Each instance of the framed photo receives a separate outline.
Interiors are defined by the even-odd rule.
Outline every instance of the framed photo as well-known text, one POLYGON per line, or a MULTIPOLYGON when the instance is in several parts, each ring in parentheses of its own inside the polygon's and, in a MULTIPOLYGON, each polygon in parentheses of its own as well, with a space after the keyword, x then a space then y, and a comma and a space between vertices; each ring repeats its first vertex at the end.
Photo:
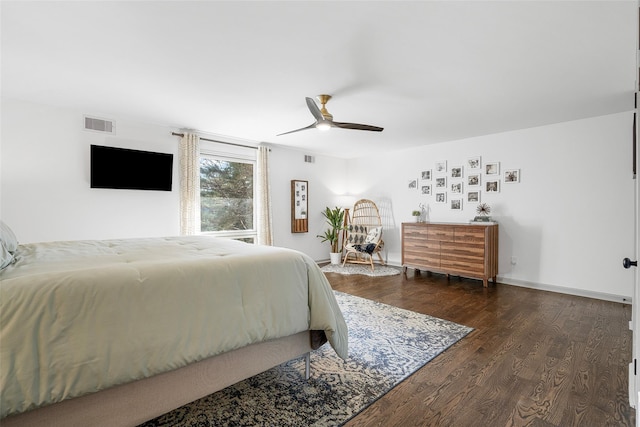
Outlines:
POLYGON ((467 166, 469 170, 476 171, 480 171, 481 169, 481 157, 479 156, 476 156, 468 158, 467 162, 467 166))
POLYGON ((430 170, 425 170, 421 172, 421 180, 431 180, 432 175, 432 171, 430 170))
POLYGON ((293 214, 294 219, 307 219, 307 191, 308 183, 307 181, 293 180, 292 183, 294 188, 293 192, 294 194, 293 199, 295 204, 294 215, 293 214))
POLYGON ((422 185, 421 188, 421 194, 424 195, 430 195, 432 194, 431 189, 432 191, 432 186, 430 185, 422 185))
POLYGON ((467 194, 467 202, 472 203, 479 203, 480 201, 480 192, 479 190, 475 190, 473 191, 468 191, 467 194))
POLYGON ((450 202, 450 206, 452 210, 462 210, 462 207, 463 201, 461 198, 457 198, 453 199, 453 197, 450 202))
POLYGON ((408 187, 406 187, 410 190, 416 190, 418 187, 418 183, 417 179, 413 179, 408 181, 408 187))
POLYGON ((470 187, 479 187, 481 183, 481 174, 479 173, 472 173, 467 175, 467 186, 470 187))
POLYGON ((441 160, 443 161, 436 161, 435 164, 435 169, 436 173, 446 173, 447 171, 447 161, 445 160, 441 160))
POLYGON ((485 174, 488 176, 499 176, 500 172, 500 163, 498 162, 490 162, 485 164, 485 174))
POLYGON ((451 184, 451 193, 454 194, 462 194, 463 190, 463 184, 462 182, 459 182, 451 184))
POLYGON ((493 192, 494 193, 499 192, 500 190, 499 184, 499 180, 487 180, 485 184, 485 191, 489 193, 493 192))
POLYGON ((436 199, 436 203, 446 203, 446 198, 447 200, 446 194, 447 196, 446 192, 437 192, 435 193, 436 199))
POLYGON ((518 169, 508 169, 504 171, 504 175, 503 179, 505 184, 514 183, 519 183, 520 181, 520 170, 518 169))
POLYGON ((463 167, 461 166, 456 166, 451 168, 451 178, 456 179, 461 179, 463 176, 463 167))
POLYGON ((438 188, 446 188, 447 186, 447 178, 445 177, 436 177, 435 180, 435 187, 438 188))

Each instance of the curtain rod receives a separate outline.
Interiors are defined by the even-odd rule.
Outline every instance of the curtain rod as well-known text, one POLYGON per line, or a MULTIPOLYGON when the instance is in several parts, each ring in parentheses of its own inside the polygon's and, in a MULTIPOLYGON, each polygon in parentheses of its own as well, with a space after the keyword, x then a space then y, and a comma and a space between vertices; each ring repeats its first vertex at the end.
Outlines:
MULTIPOLYGON (((259 147, 240 144, 221 141, 206 138, 200 137, 201 140, 218 143, 235 146, 254 149, 259 149, 257 148, 259 147)), ((183 133, 180 133, 172 132, 172 135, 181 137, 185 137, 183 133)))

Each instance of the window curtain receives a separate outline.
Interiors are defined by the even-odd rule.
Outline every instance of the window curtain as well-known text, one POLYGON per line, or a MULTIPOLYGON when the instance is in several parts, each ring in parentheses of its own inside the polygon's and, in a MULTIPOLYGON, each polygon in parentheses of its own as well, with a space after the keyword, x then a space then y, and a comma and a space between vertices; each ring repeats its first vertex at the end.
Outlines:
POLYGON ((269 154, 270 150, 268 146, 261 145, 258 147, 257 164, 257 220, 258 224, 257 231, 257 244, 273 246, 272 214, 269 179, 269 154))
POLYGON ((180 163, 180 231, 181 235, 194 235, 200 233, 200 207, 199 203, 200 193, 200 177, 199 157, 200 151, 199 147, 200 143, 200 139, 198 135, 185 132, 179 143, 180 163))

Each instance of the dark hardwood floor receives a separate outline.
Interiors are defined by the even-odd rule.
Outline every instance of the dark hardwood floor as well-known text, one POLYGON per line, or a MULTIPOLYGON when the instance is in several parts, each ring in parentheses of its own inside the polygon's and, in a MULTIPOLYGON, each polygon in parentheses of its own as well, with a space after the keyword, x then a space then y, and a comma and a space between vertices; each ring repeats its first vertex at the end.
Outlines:
POLYGON ((473 332, 415 373, 349 422, 345 426, 563 426, 635 426, 635 411, 628 403, 628 365, 631 359, 631 332, 628 328, 632 306, 623 304, 499 284, 483 288, 481 281, 425 273, 415 274, 410 268, 406 274, 376 278, 358 275, 326 274, 332 286, 336 290, 449 320, 475 328, 473 332))

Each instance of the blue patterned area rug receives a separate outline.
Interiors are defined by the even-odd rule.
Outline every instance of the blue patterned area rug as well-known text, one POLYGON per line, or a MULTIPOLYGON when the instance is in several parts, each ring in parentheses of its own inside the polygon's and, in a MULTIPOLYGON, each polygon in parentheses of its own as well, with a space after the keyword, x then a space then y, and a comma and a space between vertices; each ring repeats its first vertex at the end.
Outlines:
POLYGON ((349 357, 347 361, 341 360, 327 343, 311 354, 311 379, 304 380, 304 359, 291 361, 177 409, 144 424, 145 427, 158 426, 202 427, 207 426, 340 426, 374 402, 407 377, 471 332, 471 328, 441 319, 398 308, 347 294, 335 292, 349 329, 349 357))

